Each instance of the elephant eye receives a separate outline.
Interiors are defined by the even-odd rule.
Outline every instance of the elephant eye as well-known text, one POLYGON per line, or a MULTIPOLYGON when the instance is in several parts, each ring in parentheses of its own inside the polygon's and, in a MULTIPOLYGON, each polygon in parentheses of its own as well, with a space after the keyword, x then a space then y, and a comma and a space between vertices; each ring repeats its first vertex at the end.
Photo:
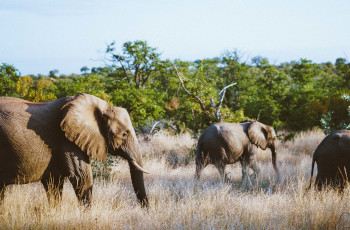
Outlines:
POLYGON ((124 132, 123 134, 123 138, 126 138, 128 136, 128 132, 124 132))

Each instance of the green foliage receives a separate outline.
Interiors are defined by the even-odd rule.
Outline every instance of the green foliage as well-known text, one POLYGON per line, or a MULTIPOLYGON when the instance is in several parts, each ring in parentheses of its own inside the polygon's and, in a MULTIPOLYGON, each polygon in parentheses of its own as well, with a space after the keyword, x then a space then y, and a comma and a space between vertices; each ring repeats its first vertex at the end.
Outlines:
POLYGON ((102 162, 91 159, 91 163, 93 175, 94 178, 98 178, 105 179, 107 180, 110 179, 112 171, 112 168, 118 164, 118 158, 109 154, 108 155, 107 160, 104 162, 102 162))
POLYGON ((89 68, 85 66, 81 68, 81 74, 62 75, 58 76, 59 70, 51 70, 48 75, 28 76, 21 77, 17 70, 11 65, 4 64, 0 65, 0 96, 14 96, 33 101, 47 101, 67 96, 72 96, 78 93, 87 93, 95 95, 107 101, 116 106, 124 107, 129 111, 134 126, 139 127, 155 120, 167 120, 181 132, 187 129, 195 133, 203 131, 206 127, 218 121, 215 115, 216 110, 211 103, 211 99, 218 105, 220 98, 218 94, 224 87, 236 82, 237 84, 227 89, 221 107, 219 120, 230 122, 238 122, 248 118, 255 119, 267 124, 272 125, 277 129, 286 129, 290 132, 309 129, 315 126, 323 127, 327 131, 349 127, 349 102, 344 95, 350 95, 350 64, 345 58, 338 58, 334 64, 329 62, 320 64, 304 59, 278 65, 269 63, 268 59, 258 56, 249 61, 244 61, 244 56, 236 50, 230 51, 225 51, 221 57, 198 60, 192 62, 180 60, 162 60, 156 48, 150 47, 146 41, 135 41, 123 43, 119 52, 114 42, 108 45, 106 51, 106 56, 112 65, 89 68), (197 99, 187 94, 183 89, 175 72, 174 64, 180 73, 187 90, 202 101, 204 110, 200 105, 197 99))
POLYGON ((101 80, 101 76, 97 74, 93 73, 89 74, 86 74, 77 76, 73 75, 68 78, 60 79, 56 81, 57 88, 56 95, 58 95, 58 97, 73 96, 79 93, 87 93, 102 98, 100 99, 108 100, 109 96, 105 93, 105 89, 104 84, 101 80))
POLYGON ((342 58, 338 58, 336 61, 335 65, 336 67, 336 72, 339 76, 340 78, 340 82, 339 80, 340 87, 347 87, 348 90, 350 87, 350 64, 346 59, 342 58))
POLYGON ((247 94, 252 86, 254 85, 253 80, 254 82, 253 76, 250 74, 249 67, 246 62, 241 62, 242 56, 237 50, 232 51, 225 51, 220 61, 220 72, 221 78, 219 78, 219 82, 218 87, 222 89, 224 87, 228 85, 234 83, 238 83, 233 87, 228 89, 225 96, 224 100, 224 104, 226 105, 234 111, 242 109, 242 108, 248 100, 249 94, 247 94))
POLYGON ((268 124, 272 125, 276 127, 280 127, 282 123, 280 119, 281 119, 281 114, 282 106, 281 99, 287 95, 286 87, 287 83, 287 76, 283 72, 279 70, 277 66, 271 65, 266 58, 256 57, 252 59, 256 66, 257 67, 253 69, 255 77, 254 86, 252 88, 254 93, 244 107, 246 108, 246 115, 249 117, 254 118, 268 124))
POLYGON ((139 89, 130 86, 126 83, 121 83, 116 85, 114 90, 110 92, 110 100, 113 104, 127 109, 130 115, 133 122, 134 126, 144 125, 150 120, 154 120, 161 119, 165 114, 165 107, 164 100, 165 96, 166 96, 164 92, 159 92, 151 88, 139 89))
POLYGON ((133 42, 124 42, 122 50, 122 54, 116 53, 115 42, 113 42, 107 46, 106 53, 110 56, 110 60, 120 69, 122 73, 122 77, 130 84, 135 85, 136 88, 145 87, 147 83, 154 73, 157 72, 160 62, 159 58, 160 54, 156 52, 156 48, 149 47, 146 41, 140 41, 138 40, 133 42))
POLYGON ((57 99, 56 95, 55 94, 56 88, 57 88, 53 81, 49 78, 42 78, 34 82, 31 78, 30 76, 24 76, 17 81, 16 90, 21 96, 24 99, 37 102, 44 101, 49 101, 57 99))
POLYGON ((10 65, 3 63, 0 67, 0 96, 17 96, 15 89, 16 87, 16 83, 20 76, 16 68, 11 65, 10 65))
POLYGON ((284 123, 285 127, 293 131, 310 129, 312 127, 319 125, 320 113, 315 113, 314 107, 315 103, 320 103, 321 98, 317 95, 319 89, 315 88, 315 86, 318 80, 318 75, 320 71, 317 67, 317 65, 312 63, 308 60, 302 59, 299 61, 291 64, 290 70, 286 72, 288 73, 290 81, 287 94, 286 95, 281 103, 282 104, 281 113, 281 119, 284 123))
POLYGON ((345 129, 346 129, 350 130, 350 95, 349 93, 345 94, 346 93, 342 94, 337 94, 333 96, 330 100, 330 107, 331 111, 326 114, 323 114, 321 119, 320 121, 325 133, 328 134, 336 130, 345 129))

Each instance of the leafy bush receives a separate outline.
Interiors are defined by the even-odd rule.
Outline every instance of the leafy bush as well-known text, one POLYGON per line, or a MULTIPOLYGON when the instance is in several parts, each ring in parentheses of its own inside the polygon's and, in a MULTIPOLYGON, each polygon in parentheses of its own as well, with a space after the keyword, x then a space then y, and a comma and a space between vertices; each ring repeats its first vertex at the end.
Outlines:
POLYGON ((322 115, 322 117, 320 121, 325 133, 328 134, 336 130, 345 129, 346 129, 350 130, 350 94, 339 94, 334 96, 331 100, 331 105, 332 111, 322 115))
POLYGON ((151 88, 141 89, 134 88, 124 83, 122 83, 117 85, 118 88, 115 88, 110 94, 111 97, 110 100, 114 105, 125 108, 129 113, 134 125, 134 127, 138 127, 140 125, 145 125, 149 121, 156 120, 160 119, 165 116, 165 109, 164 100, 165 92, 159 92, 151 88))
POLYGON ((109 154, 108 155, 107 160, 104 162, 102 162, 91 159, 91 163, 93 176, 95 178, 109 179, 111 175, 112 169, 112 168, 118 164, 118 158, 109 154))

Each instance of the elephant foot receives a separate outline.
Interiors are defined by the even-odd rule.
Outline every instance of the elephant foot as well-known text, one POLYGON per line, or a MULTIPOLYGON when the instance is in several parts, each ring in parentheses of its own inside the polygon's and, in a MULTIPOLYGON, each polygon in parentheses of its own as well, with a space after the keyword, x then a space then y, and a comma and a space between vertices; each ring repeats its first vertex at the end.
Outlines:
POLYGON ((257 175, 254 173, 250 175, 245 175, 242 180, 241 185, 243 191, 247 191, 251 189, 253 189, 253 188, 258 186, 259 182, 257 175))
POLYGON ((225 175, 223 179, 223 182, 229 184, 234 184, 235 182, 232 177, 232 173, 228 172, 230 173, 225 173, 225 175))

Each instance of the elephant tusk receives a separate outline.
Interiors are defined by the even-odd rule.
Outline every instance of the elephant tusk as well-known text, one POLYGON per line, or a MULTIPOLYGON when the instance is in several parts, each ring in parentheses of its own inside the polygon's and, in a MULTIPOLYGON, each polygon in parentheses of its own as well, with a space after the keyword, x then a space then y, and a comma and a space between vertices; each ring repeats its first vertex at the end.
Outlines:
POLYGON ((147 174, 151 174, 149 172, 145 170, 140 166, 139 166, 135 160, 133 160, 131 161, 132 165, 133 165, 140 171, 147 174))

